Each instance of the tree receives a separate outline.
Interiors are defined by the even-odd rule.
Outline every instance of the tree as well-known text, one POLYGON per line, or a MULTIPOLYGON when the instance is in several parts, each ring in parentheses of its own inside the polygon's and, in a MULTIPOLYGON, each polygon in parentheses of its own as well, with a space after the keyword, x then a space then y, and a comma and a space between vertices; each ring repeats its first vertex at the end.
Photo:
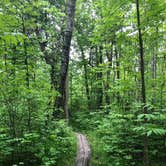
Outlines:
MULTIPOLYGON (((139 48, 140 58, 140 62, 141 78, 141 86, 142 84, 141 89, 142 98, 143 108, 143 113, 146 114, 147 114, 146 97, 145 80, 144 76, 145 78, 144 62, 144 53, 143 42, 141 28, 140 15, 139 0, 136 0, 137 17, 138 30, 139 42, 139 48)), ((148 144, 148 140, 147 136, 145 136, 144 141, 144 164, 145 166, 149 166, 150 164, 149 159, 148 144)), ((146 119, 145 122, 146 124, 146 119)))
MULTIPOLYGON (((69 115, 67 105, 67 100, 68 102, 67 95, 67 87, 68 81, 67 83, 68 72, 69 58, 70 48, 72 36, 74 25, 74 18, 75 14, 76 0, 69 0, 67 4, 66 23, 66 28, 64 34, 64 41, 62 51, 61 63, 60 72, 60 77, 59 88, 58 88, 60 95, 61 96, 57 98, 56 104, 57 108, 64 110, 65 117, 68 121, 69 117, 69 115)), ((57 111, 55 109, 54 113, 54 117, 58 116, 57 115, 57 111)))

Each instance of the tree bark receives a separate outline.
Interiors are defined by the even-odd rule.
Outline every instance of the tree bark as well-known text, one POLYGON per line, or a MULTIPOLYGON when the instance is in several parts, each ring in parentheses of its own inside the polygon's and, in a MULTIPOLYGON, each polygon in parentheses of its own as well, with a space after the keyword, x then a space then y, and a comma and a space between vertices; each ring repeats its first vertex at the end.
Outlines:
POLYGON ((102 105, 103 97, 103 91, 102 82, 103 74, 101 70, 102 70, 101 66, 100 66, 103 62, 103 48, 101 45, 99 48, 99 53, 96 47, 97 62, 96 60, 97 63, 98 64, 96 64, 100 71, 97 72, 97 80, 98 82, 97 89, 96 93, 97 91, 96 97, 97 95, 97 101, 96 106, 97 104, 97 109, 100 109, 102 105))
MULTIPOLYGON (((141 87, 142 85, 141 91, 142 97, 143 109, 143 113, 145 114, 147 113, 146 100, 146 95, 145 80, 144 75, 145 77, 144 61, 144 51, 142 35, 141 29, 140 14, 139 0, 136 0, 136 4, 137 20, 138 31, 139 45, 140 61, 141 78, 141 87)), ((149 166, 150 164, 148 152, 149 151, 148 148, 148 139, 146 135, 144 138, 144 146, 143 157, 143 161, 145 166, 149 166)), ((145 122, 146 124, 146 119, 145 122)))
POLYGON ((111 101, 110 94, 108 94, 108 90, 110 89, 110 72, 112 71, 110 71, 112 67, 113 52, 113 43, 112 41, 110 53, 107 51, 106 50, 106 55, 109 63, 108 66, 107 76, 107 80, 105 88, 107 92, 106 93, 106 101, 107 105, 110 105, 111 102, 110 99, 111 101))
MULTIPOLYGON (((57 99, 56 101, 56 105, 58 109, 62 109, 64 111, 65 117, 68 121, 69 117, 69 115, 67 107, 67 88, 68 67, 69 63, 69 58, 70 48, 72 36, 73 31, 74 27, 74 20, 75 14, 76 0, 69 0, 67 4, 67 14, 66 29, 64 35, 64 41, 62 51, 61 63, 60 72, 60 78, 59 91, 60 95, 57 99)), ((56 117, 58 113, 55 109, 53 114, 54 116, 55 117, 56 117)))
MULTIPOLYGON (((25 38, 23 42, 24 51, 24 55, 25 57, 24 62, 26 73, 26 79, 25 77, 26 81, 26 85, 27 89, 30 89, 30 80, 29 76, 30 78, 29 69, 29 64, 28 60, 29 62, 27 47, 27 43, 25 38)), ((31 122, 32 114, 30 106, 30 99, 28 96, 27 101, 28 115, 28 119, 27 126, 30 133, 31 130, 31 122)), ((22 30, 24 35, 26 35, 26 31, 25 22, 24 18, 22 16, 22 30)))
POLYGON ((85 86, 87 99, 88 101, 88 108, 90 108, 90 93, 88 81, 88 75, 87 66, 86 62, 83 48, 81 46, 82 61, 83 59, 84 72, 85 86))
MULTIPOLYGON (((157 74, 157 61, 158 47, 158 42, 156 39, 155 46, 153 48, 153 53, 151 61, 151 69, 152 77, 151 75, 152 81, 152 89, 156 88, 155 87, 155 83, 157 74)), ((155 92, 154 90, 152 93, 152 104, 155 105, 156 101, 155 92)), ((156 28, 156 35, 158 38, 158 25, 156 28)))
MULTIPOLYGON (((120 62, 118 53, 116 40, 116 36, 115 35, 114 48, 115 46, 114 50, 116 62, 116 79, 119 80, 120 80, 120 62)), ((121 105, 120 100, 120 95, 119 90, 116 95, 117 100, 117 104, 121 105)), ((118 83, 119 85, 119 82, 118 83)))

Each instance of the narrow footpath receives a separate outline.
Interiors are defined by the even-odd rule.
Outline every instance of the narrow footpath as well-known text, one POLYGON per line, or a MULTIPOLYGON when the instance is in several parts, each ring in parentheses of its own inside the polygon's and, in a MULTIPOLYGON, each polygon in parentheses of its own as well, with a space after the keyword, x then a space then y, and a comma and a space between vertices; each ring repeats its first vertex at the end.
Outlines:
POLYGON ((75 133, 77 134, 78 146, 77 144, 78 148, 77 153, 76 166, 90 166, 90 160, 91 152, 89 144, 87 138, 83 135, 79 133, 75 133))

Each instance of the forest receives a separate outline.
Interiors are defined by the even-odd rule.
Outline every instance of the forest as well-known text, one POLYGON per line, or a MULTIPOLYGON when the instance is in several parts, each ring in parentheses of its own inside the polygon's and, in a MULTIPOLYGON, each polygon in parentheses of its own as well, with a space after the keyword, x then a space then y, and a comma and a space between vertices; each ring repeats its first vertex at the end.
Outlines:
POLYGON ((166 166, 166 46, 166 0, 160 0, 0 0, 0 166, 166 166))

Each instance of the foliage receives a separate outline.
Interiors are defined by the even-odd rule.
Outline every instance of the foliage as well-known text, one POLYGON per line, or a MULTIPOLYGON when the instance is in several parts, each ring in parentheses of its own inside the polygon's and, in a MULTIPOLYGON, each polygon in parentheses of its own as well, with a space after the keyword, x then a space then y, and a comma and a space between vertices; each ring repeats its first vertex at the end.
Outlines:
POLYGON ((74 165, 76 153, 76 142, 73 130, 86 133, 89 137, 92 149, 92 166, 116 166, 141 165, 164 166, 166 162, 166 109, 166 93, 165 34, 166 29, 165 14, 165 2, 161 0, 138 0, 134 1, 126 0, 77 0, 75 26, 72 43, 68 75, 67 81, 62 79, 64 97, 60 95, 60 77, 63 72, 63 65, 67 62, 62 57, 64 46, 64 39, 69 37, 65 31, 67 0, 2 0, 0 4, 0 165, 26 165, 67 166, 74 165), (62 111, 57 105, 62 103, 61 99, 68 101, 69 111, 65 108, 69 115, 70 128, 61 117, 62 111), (139 15, 136 7, 139 2, 139 15))
POLYGON ((75 136, 76 135, 72 134, 71 128, 67 127, 66 123, 65 122, 61 120, 48 125, 47 124, 47 128, 41 125, 36 131, 31 132, 27 133, 25 132, 22 137, 12 138, 9 136, 1 129, 1 137, 0 141, 1 145, 0 148, 1 156, 0 161, 1 165, 10 165, 12 164, 19 165, 19 163, 22 163, 22 165, 30 165, 28 164, 35 165, 42 165, 49 166, 57 164, 55 165, 70 165, 74 162, 73 159, 72 159, 76 152, 76 141, 75 136), (63 156, 67 156, 64 159, 63 156))
POLYGON ((117 165, 121 166, 136 165, 148 165, 145 161, 145 152, 150 160, 150 165, 157 166, 164 165, 165 161, 165 140, 166 128, 164 119, 166 118, 165 111, 166 102, 165 93, 166 88, 165 83, 166 79, 165 74, 166 69, 165 62, 165 49, 164 45, 165 27, 165 16, 164 1, 145 1, 141 0, 135 1, 110 0, 106 1, 102 0, 97 0, 93 1, 89 0, 79 0, 77 6, 76 25, 76 29, 74 37, 74 41, 76 44, 76 55, 72 57, 70 74, 71 78, 70 89, 72 93, 70 100, 70 106, 72 118, 71 124, 78 130, 81 130, 89 135, 92 148, 92 165, 104 166, 117 165), (143 55, 144 65, 141 65, 139 55, 140 51, 140 47, 138 29, 142 29, 143 55), (144 70, 144 78, 146 102, 142 101, 142 87, 143 79, 140 72, 144 70), (140 20, 140 25, 137 24, 138 19, 137 17, 136 2, 139 2, 140 20))
POLYGON ((127 113, 126 114, 118 113, 118 111, 113 111, 106 117, 101 121, 97 128, 95 132, 91 132, 90 137, 92 144, 94 157, 92 163, 94 165, 117 165, 141 165, 141 158, 143 151, 143 143, 145 135, 149 136, 148 137, 150 147, 149 150, 149 154, 151 158, 152 165, 159 165, 157 164, 164 165, 165 161, 165 154, 164 152, 165 144, 162 139, 165 139, 166 133, 165 127, 166 125, 165 120, 166 115, 164 109, 162 113, 156 112, 151 113, 144 115, 145 114, 134 115, 133 112, 127 113), (145 119, 143 118, 147 119, 146 123, 143 123, 145 119))
POLYGON ((64 121, 59 119, 56 120, 52 118, 54 103, 59 94, 57 89, 53 88, 51 70, 53 68, 58 68, 59 60, 56 64, 54 59, 60 55, 61 44, 56 49, 56 44, 60 37, 60 32, 64 25, 62 21, 65 17, 64 8, 65 4, 61 1, 49 1, 45 0, 33 1, 21 1, 23 0, 13 1, 6 0, 0 2, 0 74, 0 165, 8 166, 9 165, 44 165, 48 166, 55 165, 69 165, 73 164, 76 151, 76 145, 75 136, 72 131, 64 121))

